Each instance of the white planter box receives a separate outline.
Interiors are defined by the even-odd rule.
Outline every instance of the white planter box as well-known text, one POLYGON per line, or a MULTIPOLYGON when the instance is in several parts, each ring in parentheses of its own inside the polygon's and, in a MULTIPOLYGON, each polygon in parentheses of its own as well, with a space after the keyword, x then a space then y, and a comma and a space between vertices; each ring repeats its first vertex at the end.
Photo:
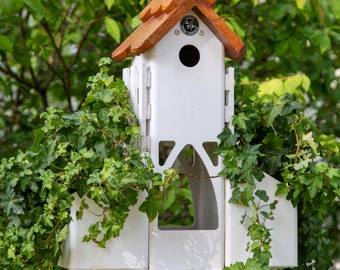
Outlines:
MULTIPOLYGON (((270 266, 274 268, 278 268, 293 267, 298 265, 297 237, 298 233, 297 228, 297 209, 292 206, 291 202, 282 197, 276 197, 275 194, 277 188, 276 186, 279 182, 268 174, 265 174, 265 178, 261 182, 257 182, 257 188, 266 191, 269 198, 269 203, 277 199, 278 203, 274 212, 275 219, 272 221, 268 220, 266 224, 268 228, 272 228, 271 233, 272 240, 271 245, 271 252, 273 257, 270 261, 270 266)), ((226 239, 225 237, 226 248, 225 259, 226 257, 226 265, 239 261, 245 262, 251 254, 246 252, 246 247, 250 239, 247 235, 247 221, 243 224, 240 223, 242 217, 246 211, 250 214, 251 209, 234 204, 226 203, 226 239)), ((227 183, 226 194, 226 200, 230 199, 232 192, 229 183, 227 183)), ((269 210, 268 207, 263 210, 269 210)))
MULTIPOLYGON (((77 195, 71 210, 72 221, 69 228, 70 232, 68 239, 64 244, 62 257, 60 258, 59 265, 67 269, 73 270, 88 269, 148 269, 148 221, 146 215, 138 210, 139 203, 132 208, 130 214, 127 219, 124 228, 121 232, 119 237, 114 238, 106 243, 106 248, 100 248, 95 242, 82 242, 83 235, 87 234, 87 228, 92 224, 98 221, 98 217, 84 209, 83 219, 79 222, 76 218, 76 212, 79 208, 81 200, 77 195)), ((101 213, 101 209, 89 199, 85 200, 89 204, 89 209, 95 213, 101 213)))

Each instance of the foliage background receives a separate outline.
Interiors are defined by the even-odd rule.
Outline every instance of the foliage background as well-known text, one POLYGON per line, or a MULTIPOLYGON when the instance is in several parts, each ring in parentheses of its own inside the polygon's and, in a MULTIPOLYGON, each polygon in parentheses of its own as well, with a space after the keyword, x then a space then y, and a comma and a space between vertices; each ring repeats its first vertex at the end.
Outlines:
MULTIPOLYGON (((89 76, 96 72, 98 59, 109 54, 140 23, 136 16, 149 1, 103 0, 61 0, 57 1, 47 0, 0 0, 0 157, 9 157, 16 153, 18 149, 26 150, 30 145, 34 136, 34 131, 42 125, 39 115, 49 107, 53 106, 70 113, 77 111, 87 95, 86 82, 89 76)), ((240 63, 227 60, 227 64, 237 67, 238 86, 249 92, 253 84, 267 83, 261 91, 265 94, 270 89, 278 92, 289 91, 289 85, 281 83, 298 74, 303 74, 311 80, 307 91, 299 91, 300 99, 304 101, 305 112, 317 126, 316 132, 333 135, 337 141, 340 137, 340 7, 337 0, 299 0, 295 1, 281 0, 266 1, 248 0, 217 0, 216 11, 240 37, 246 44, 248 54, 240 63)), ((339 255, 339 211, 338 203, 325 215, 325 225, 332 236, 332 258, 339 255)), ((115 63, 111 71, 115 76, 120 77, 122 68, 128 65, 129 61, 115 63)), ((340 156, 335 152, 330 161, 335 167, 340 167, 340 156)), ((290 85, 294 88, 295 80, 289 80, 290 85)), ((247 92, 238 95, 247 96, 247 92)))

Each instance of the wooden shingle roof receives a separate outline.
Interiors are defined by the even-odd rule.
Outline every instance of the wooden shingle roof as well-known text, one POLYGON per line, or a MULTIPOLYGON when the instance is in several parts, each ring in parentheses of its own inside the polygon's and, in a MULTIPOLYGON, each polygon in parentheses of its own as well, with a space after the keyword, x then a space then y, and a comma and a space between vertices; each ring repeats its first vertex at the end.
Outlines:
POLYGON ((119 47, 114 50, 111 56, 114 60, 120 61, 132 55, 140 55, 153 47, 192 9, 221 42, 225 46, 226 57, 233 59, 239 59, 243 57, 245 53, 245 47, 243 43, 238 37, 217 14, 214 10, 216 0, 152 0, 139 15, 142 23, 119 47))

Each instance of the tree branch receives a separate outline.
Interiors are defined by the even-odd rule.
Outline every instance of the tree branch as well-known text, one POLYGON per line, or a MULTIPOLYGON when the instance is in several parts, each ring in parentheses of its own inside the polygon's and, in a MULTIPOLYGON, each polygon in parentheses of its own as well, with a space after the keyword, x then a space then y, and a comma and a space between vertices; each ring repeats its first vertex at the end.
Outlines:
POLYGON ((47 23, 46 19, 42 19, 41 21, 41 25, 42 25, 49 38, 52 45, 58 58, 60 61, 63 67, 63 68, 68 75, 69 71, 68 67, 65 62, 60 49, 55 42, 52 31, 51 30, 48 23, 47 23))
MULTIPOLYGON (((21 21, 19 24, 20 34, 20 38, 21 44, 24 50, 28 50, 26 44, 26 38, 27 34, 21 21)), ((33 82, 34 88, 35 89, 39 92, 40 92, 40 84, 36 76, 32 67, 30 66, 29 68, 29 72, 31 76, 33 82)), ((29 13, 28 11, 24 19, 27 21, 29 17, 29 13)), ((23 71, 22 74, 23 76, 24 72, 25 67, 23 67, 23 71)), ((22 11, 20 14, 20 17, 22 17, 22 11)), ((21 77, 23 79, 24 79, 22 75, 21 77)))
MULTIPOLYGON (((95 20, 90 22, 88 27, 86 31, 78 45, 77 51, 68 67, 71 70, 73 66, 74 66, 78 59, 80 54, 80 52, 85 42, 86 41, 89 34, 92 29, 92 28, 97 21, 98 20, 95 20)), ((101 15, 105 12, 106 8, 106 5, 104 5, 102 9, 96 14, 96 18, 101 17, 101 15)))
POLYGON ((29 90, 35 87, 34 86, 34 85, 26 80, 22 78, 12 71, 9 67, 7 63, 8 62, 5 62, 5 66, 6 68, 0 65, 0 71, 7 75, 19 83, 23 86, 27 87, 26 88, 25 90, 29 90))

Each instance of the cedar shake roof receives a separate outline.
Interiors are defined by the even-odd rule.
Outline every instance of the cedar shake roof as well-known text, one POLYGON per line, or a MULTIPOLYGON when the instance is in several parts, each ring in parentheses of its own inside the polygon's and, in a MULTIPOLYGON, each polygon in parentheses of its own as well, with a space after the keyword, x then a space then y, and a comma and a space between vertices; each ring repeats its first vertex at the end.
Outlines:
POLYGON ((238 37, 217 14, 214 10, 216 0, 152 0, 139 15, 142 23, 112 54, 111 57, 115 60, 120 61, 132 55, 140 55, 153 47, 192 9, 196 14, 207 26, 221 42, 225 48, 226 57, 233 59, 241 59, 245 53, 245 47, 243 43, 238 37))

